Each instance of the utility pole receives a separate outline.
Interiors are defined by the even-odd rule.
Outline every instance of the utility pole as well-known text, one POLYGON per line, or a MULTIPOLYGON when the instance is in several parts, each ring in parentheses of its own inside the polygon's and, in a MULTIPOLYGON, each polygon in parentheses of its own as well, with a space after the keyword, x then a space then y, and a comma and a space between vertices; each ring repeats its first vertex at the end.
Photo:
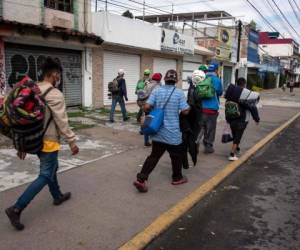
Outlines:
POLYGON ((238 22, 238 37, 237 52, 237 68, 235 72, 235 82, 237 82, 239 70, 240 54, 241 43, 242 29, 242 23, 239 19, 238 22))
POLYGON ((145 18, 145 0, 143 2, 143 22, 145 18))
MULTIPOLYGON (((106 10, 107 12, 108 6, 107 0, 105 2, 105 12, 106 10)), ((98 0, 96 0, 96 1, 97 1, 98 0)))
POLYGON ((96 13, 98 8, 97 3, 98 5, 98 0, 96 0, 95 3, 95 11, 96 13))

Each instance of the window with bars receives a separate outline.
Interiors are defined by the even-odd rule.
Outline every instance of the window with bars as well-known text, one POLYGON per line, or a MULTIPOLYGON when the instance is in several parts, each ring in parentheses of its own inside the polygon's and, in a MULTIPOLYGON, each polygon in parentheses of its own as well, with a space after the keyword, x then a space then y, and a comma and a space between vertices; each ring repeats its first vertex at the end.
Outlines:
POLYGON ((44 0, 44 3, 45 7, 57 10, 68 12, 72 13, 73 11, 73 1, 71 0, 44 0))

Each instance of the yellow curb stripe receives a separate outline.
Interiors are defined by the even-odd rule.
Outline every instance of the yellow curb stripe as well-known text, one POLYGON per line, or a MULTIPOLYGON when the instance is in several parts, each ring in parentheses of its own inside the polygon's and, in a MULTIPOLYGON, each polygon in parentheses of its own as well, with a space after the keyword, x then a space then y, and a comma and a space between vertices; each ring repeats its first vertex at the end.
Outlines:
POLYGON ((187 196, 182 200, 176 204, 170 209, 162 214, 156 219, 147 227, 126 243, 118 249, 121 250, 140 250, 144 248, 153 240, 167 229, 172 224, 190 209, 210 192, 228 176, 233 172, 241 165, 245 162, 260 149, 286 128, 300 116, 300 112, 294 116, 282 125, 273 131, 261 140, 251 148, 237 161, 228 164, 220 171, 214 176, 187 196))

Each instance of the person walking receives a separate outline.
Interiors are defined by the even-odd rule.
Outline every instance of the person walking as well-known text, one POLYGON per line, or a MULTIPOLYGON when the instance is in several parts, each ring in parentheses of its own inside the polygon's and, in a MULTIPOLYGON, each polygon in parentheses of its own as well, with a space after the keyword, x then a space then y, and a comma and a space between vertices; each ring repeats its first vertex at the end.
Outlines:
POLYGON ((291 93, 293 93, 293 90, 295 86, 295 83, 292 79, 289 84, 290 92, 291 93))
MULTIPOLYGON (((137 95, 141 97, 138 98, 139 107, 140 106, 143 108, 147 100, 150 96, 154 89, 161 86, 162 73, 154 73, 151 78, 150 82, 145 82, 145 86, 143 90, 139 90, 137 95)), ((144 145, 145 147, 149 147, 151 146, 150 139, 149 135, 144 134, 144 145)), ((143 113, 146 115, 144 116, 148 115, 148 112, 143 110, 143 113)))
MULTIPOLYGON (((45 132, 42 149, 38 154, 40 162, 40 172, 38 177, 29 185, 25 191, 19 198, 14 205, 6 209, 5 211, 13 227, 18 230, 23 230, 24 226, 20 221, 21 214, 39 192, 47 185, 52 196, 53 200, 53 205, 60 205, 71 198, 71 192, 62 193, 58 183, 57 172, 59 166, 58 163, 58 154, 61 147, 60 142, 60 135, 62 135, 68 143, 73 156, 74 155, 78 154, 79 150, 75 141, 75 135, 69 127, 64 97, 62 93, 58 89, 61 78, 62 71, 61 67, 57 62, 48 57, 45 63, 42 67, 41 66, 43 79, 38 85, 41 91, 41 95, 47 93, 45 99, 47 105, 45 117, 45 123, 49 122, 48 129, 45 124, 45 132)), ((18 156, 24 161, 26 154, 18 151, 18 156)))
POLYGON ((150 69, 146 69, 145 71, 144 69, 144 74, 143 78, 139 80, 136 86, 135 94, 137 95, 137 103, 139 107, 139 110, 137 114, 137 122, 140 123, 143 115, 143 107, 140 105, 139 98, 138 94, 140 90, 144 90, 145 87, 150 81, 151 70, 150 69))
POLYGON ((152 136, 152 152, 147 158, 143 165, 141 172, 137 174, 137 180, 133 183, 139 192, 148 192, 147 181, 149 176, 156 166, 163 154, 168 150, 172 164, 172 185, 179 185, 187 182, 187 178, 182 175, 182 159, 184 151, 182 143, 182 135, 179 124, 179 114, 181 113, 187 115, 189 112, 189 106, 186 101, 184 93, 181 89, 177 89, 175 85, 178 81, 177 71, 173 70, 168 70, 164 78, 165 85, 158 88, 153 91, 144 107, 144 108, 148 113, 154 108, 161 108, 166 104, 164 111, 164 117, 163 124, 158 133, 152 136))
POLYGON ((128 118, 126 108, 125 106, 125 101, 129 101, 128 100, 127 93, 126 82, 124 78, 125 73, 123 69, 120 69, 118 72, 118 76, 113 80, 116 81, 117 86, 115 91, 111 91, 112 99, 112 104, 110 114, 110 122, 113 123, 114 123, 114 117, 115 109, 118 102, 120 106, 123 118, 123 121, 125 121, 129 120, 129 116, 128 118))
MULTIPOLYGON (((221 80, 218 76, 218 64, 212 64, 208 66, 208 71, 205 76, 211 78, 212 86, 216 94, 211 98, 206 99, 202 99, 202 113, 200 125, 200 130, 199 137, 203 135, 204 153, 209 154, 214 152, 214 148, 213 146, 216 132, 217 120, 219 113, 219 107, 220 103, 219 99, 223 92, 223 88, 222 85, 221 80)), ((197 138, 198 144, 201 138, 197 138)))
POLYGON ((232 132, 233 142, 230 154, 228 158, 230 161, 234 161, 238 160, 238 156, 240 152, 240 147, 239 147, 243 134, 246 129, 251 115, 256 124, 259 124, 260 119, 258 110, 256 106, 259 100, 259 93, 251 91, 246 88, 246 78, 238 78, 236 86, 232 85, 227 90, 225 96, 226 100, 225 109, 225 114, 226 120, 229 124, 232 132), (240 96, 237 98, 235 97, 240 96))

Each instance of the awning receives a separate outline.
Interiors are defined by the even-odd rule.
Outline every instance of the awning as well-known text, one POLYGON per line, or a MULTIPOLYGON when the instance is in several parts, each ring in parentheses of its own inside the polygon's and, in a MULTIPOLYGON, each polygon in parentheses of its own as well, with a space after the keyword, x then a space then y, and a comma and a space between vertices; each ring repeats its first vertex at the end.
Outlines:
POLYGON ((101 45, 103 43, 103 39, 99 36, 96 35, 92 33, 85 32, 81 32, 76 30, 70 29, 54 28, 50 28, 42 24, 38 25, 22 23, 14 21, 5 20, 2 18, 0 18, 0 25, 1 25, 0 30, 2 29, 1 28, 8 29, 12 29, 10 28, 16 29, 17 32, 21 34, 32 34, 32 30, 36 31, 37 32, 43 37, 48 37, 51 35, 56 35, 61 36, 62 40, 67 40, 70 38, 74 38, 79 40, 79 42, 84 43, 89 42, 93 42, 97 45, 101 45))
POLYGON ((196 54, 210 56, 214 56, 215 54, 215 53, 208 49, 204 47, 197 45, 195 45, 194 49, 194 53, 196 54))

